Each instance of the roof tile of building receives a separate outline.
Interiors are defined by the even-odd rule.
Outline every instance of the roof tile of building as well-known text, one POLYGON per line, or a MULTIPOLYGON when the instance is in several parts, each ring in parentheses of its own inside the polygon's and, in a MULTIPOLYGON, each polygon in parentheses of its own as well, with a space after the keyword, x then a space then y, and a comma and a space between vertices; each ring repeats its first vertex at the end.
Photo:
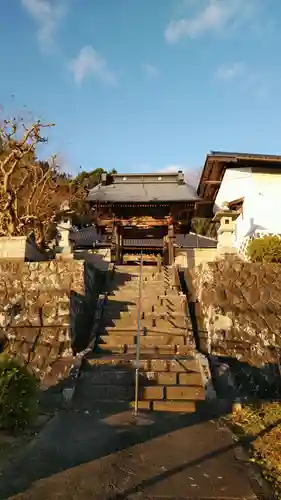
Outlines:
POLYGON ((120 174, 112 176, 112 184, 101 183, 90 191, 88 197, 88 201, 93 201, 119 203, 128 203, 132 202, 137 203, 172 202, 200 201, 195 189, 183 180, 183 174, 180 172, 176 174, 120 174))
POLYGON ((187 248, 216 248, 217 246, 217 241, 216 239, 200 235, 194 233, 191 233, 187 234, 177 234, 176 237, 175 242, 178 247, 187 248))

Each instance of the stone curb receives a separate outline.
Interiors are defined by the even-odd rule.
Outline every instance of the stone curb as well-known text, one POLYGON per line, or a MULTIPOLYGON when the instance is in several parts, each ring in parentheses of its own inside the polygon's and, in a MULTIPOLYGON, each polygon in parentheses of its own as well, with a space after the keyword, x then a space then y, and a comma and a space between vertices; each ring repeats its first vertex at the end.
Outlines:
POLYGON ((98 331, 103 314, 104 307, 107 301, 107 293, 103 293, 105 294, 100 294, 98 299, 97 304, 94 322, 93 328, 91 334, 90 340, 87 348, 79 353, 75 356, 74 361, 69 371, 68 378, 67 386, 63 389, 62 394, 63 401, 66 406, 69 406, 73 399, 75 393, 76 387, 81 371, 81 369, 85 356, 90 353, 93 349, 95 345, 96 340, 96 336, 98 331))

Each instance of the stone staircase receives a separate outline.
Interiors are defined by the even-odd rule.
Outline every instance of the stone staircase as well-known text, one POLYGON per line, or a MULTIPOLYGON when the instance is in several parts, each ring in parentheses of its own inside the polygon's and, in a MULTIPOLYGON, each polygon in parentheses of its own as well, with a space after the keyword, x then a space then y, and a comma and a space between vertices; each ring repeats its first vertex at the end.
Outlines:
MULTIPOLYGON (((155 266, 143 266, 141 310, 139 409, 159 411, 194 412, 205 399, 205 391, 202 369, 196 356, 191 325, 186 315, 186 297, 173 287, 171 271, 167 266, 160 273, 155 266)), ((103 321, 94 351, 86 360, 86 365, 93 384, 93 391, 91 396, 98 404, 110 402, 126 402, 132 406, 134 404, 135 392, 134 388, 137 344, 138 318, 139 268, 135 266, 118 266, 116 270, 112 286, 104 312, 103 321)))

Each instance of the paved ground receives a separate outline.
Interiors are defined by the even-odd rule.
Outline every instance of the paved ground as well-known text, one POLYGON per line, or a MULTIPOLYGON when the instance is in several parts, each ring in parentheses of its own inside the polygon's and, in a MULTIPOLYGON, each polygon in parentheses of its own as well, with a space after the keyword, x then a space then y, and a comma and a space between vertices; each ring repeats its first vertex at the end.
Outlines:
POLYGON ((135 420, 130 410, 110 404, 98 411, 90 401, 90 379, 81 379, 73 409, 58 414, 25 452, 15 465, 0 478, 0 499, 37 500, 75 500, 106 500, 145 499, 204 500, 215 499, 220 500, 251 499, 255 498, 245 465, 234 458, 235 445, 231 440, 228 432, 222 429, 216 421, 210 420, 203 416, 189 416, 154 414, 135 420))

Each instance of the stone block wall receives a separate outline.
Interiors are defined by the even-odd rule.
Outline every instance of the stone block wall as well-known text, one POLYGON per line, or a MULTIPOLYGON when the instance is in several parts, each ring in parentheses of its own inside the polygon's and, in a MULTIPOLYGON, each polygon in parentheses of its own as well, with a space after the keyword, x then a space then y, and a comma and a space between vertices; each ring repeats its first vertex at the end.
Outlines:
POLYGON ((266 363, 276 358, 276 350, 281 349, 281 266, 277 264, 257 264, 229 258, 224 260, 202 265, 193 276, 197 296, 210 346, 210 352, 226 355, 234 355, 239 359, 244 359, 245 357, 253 363, 266 363))
POLYGON ((73 350, 78 351, 86 347, 89 340, 94 319, 96 302, 105 285, 106 274, 92 265, 81 261, 51 261, 47 262, 27 263, 0 262, 0 322, 2 342, 2 347, 6 352, 19 358, 22 362, 27 363, 36 371, 45 385, 49 385, 53 379, 56 383, 59 378, 63 378, 69 367, 66 360, 73 361, 73 350))
POLYGON ((190 278, 190 282, 193 289, 193 301, 197 296, 197 303, 193 304, 196 315, 197 331, 199 349, 212 356, 216 356, 232 359, 235 363, 238 379, 243 372, 248 372, 252 385, 257 387, 260 383, 260 374, 269 381, 272 373, 281 376, 281 264, 263 264, 246 262, 233 258, 228 258, 203 265, 196 270, 190 278))

